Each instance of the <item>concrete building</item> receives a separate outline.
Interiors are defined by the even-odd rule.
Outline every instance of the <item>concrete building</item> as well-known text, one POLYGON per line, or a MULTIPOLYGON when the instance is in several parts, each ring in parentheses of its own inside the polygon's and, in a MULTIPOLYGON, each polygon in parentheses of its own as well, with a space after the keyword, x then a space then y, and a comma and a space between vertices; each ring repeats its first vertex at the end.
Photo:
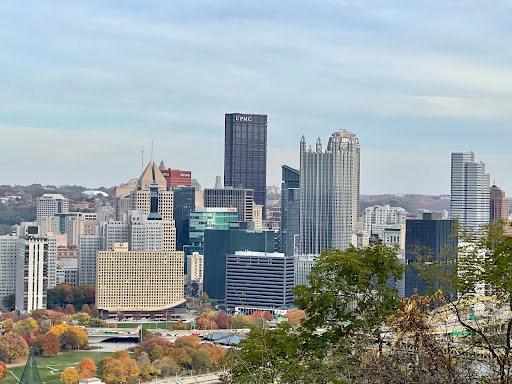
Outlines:
POLYGON ((259 205, 265 206, 266 202, 266 182, 267 160, 267 115, 245 114, 233 113, 225 115, 225 141, 224 164, 224 186, 227 187, 250 189, 254 191, 254 202, 259 205))
POLYGON ((441 213, 424 213, 422 220, 406 220, 406 238, 405 242, 406 250, 406 263, 410 265, 405 274, 405 296, 410 297, 414 294, 424 295, 427 291, 427 285, 421 278, 418 273, 411 265, 417 260, 419 255, 423 258, 430 258, 434 261, 443 256, 442 252, 457 252, 458 242, 457 236, 454 236, 455 224, 455 220, 443 220, 441 213))
POLYGON ((191 187, 191 171, 175 170, 166 168, 162 160, 159 168, 162 174, 167 182, 167 187, 169 190, 180 186, 191 187))
POLYGON ((272 231, 254 231, 254 227, 252 222, 239 222, 230 224, 229 229, 215 230, 205 230, 204 235, 204 290, 210 298, 225 301, 226 268, 226 254, 233 254, 237 251, 249 251, 273 253, 277 250, 278 240, 278 235, 272 231))
POLYGON ((509 217, 509 200, 505 197, 505 193, 499 186, 493 185, 490 189, 490 222, 495 223, 499 221, 499 220, 508 221, 509 217))
POLYGON ((0 236, 0 297, 4 297, 9 294, 15 292, 16 274, 16 265, 17 249, 18 237, 11 235, 0 236))
POLYGON ((352 228, 358 214, 359 190, 359 141, 352 132, 340 131, 332 134, 328 142, 327 150, 323 151, 320 137, 317 141, 315 150, 307 148, 306 141, 303 135, 300 145, 300 254, 318 254, 324 249, 335 248, 345 250, 351 242, 352 228))
POLYGON ((97 265, 96 304, 100 310, 114 317, 120 311, 126 314, 139 314, 146 315, 150 313, 161 314, 168 311, 171 313, 184 304, 184 257, 183 252, 173 251, 149 251, 137 252, 128 250, 128 244, 116 243, 113 251, 98 252, 97 265))
POLYGON ((300 285, 304 285, 309 286, 308 277, 312 269, 316 262, 317 255, 295 255, 294 258, 294 286, 300 285))
POLYGON ((451 218, 457 218, 460 226, 474 232, 481 226, 489 223, 490 215, 490 175, 485 173, 485 164, 481 162, 477 164, 474 160, 474 152, 461 152, 459 153, 452 153, 451 158, 451 218))
POLYGON ((97 213, 69 212, 69 213, 61 215, 61 226, 64 220, 64 231, 60 232, 67 234, 68 240, 68 245, 78 245, 80 235, 93 235, 95 231, 95 227, 97 223, 97 213))
POLYGON ((261 205, 255 204, 253 206, 253 218, 254 226, 255 230, 261 230, 263 227, 263 208, 265 208, 261 205))
MULTIPOLYGON (((118 196, 116 196, 115 203, 115 215, 114 220, 117 221, 121 221, 123 216, 121 215, 125 214, 129 213, 128 212, 131 208, 131 197, 130 193, 126 193, 118 196)), ((132 189, 130 190, 134 190, 136 189, 132 189)))
POLYGON ((139 211, 129 211, 128 218, 128 227, 129 249, 131 251, 163 251, 163 226, 161 220, 149 220, 146 215, 139 211))
POLYGON ((149 215, 151 211, 152 197, 152 193, 154 198, 152 203, 158 205, 158 214, 160 215, 163 228, 163 249, 167 251, 175 251, 176 247, 176 230, 173 215, 174 195, 173 191, 167 191, 167 182, 158 168, 155 163, 151 161, 139 179, 137 189, 131 192, 131 209, 140 211, 144 214, 149 215))
POLYGON ((60 194, 45 194, 38 198, 37 200, 36 217, 36 221, 38 221, 42 218, 48 216, 54 216, 59 213, 65 213, 69 212, 69 200, 60 194))
POLYGON ((186 285, 185 289, 187 297, 197 297, 201 296, 203 291, 204 273, 204 255, 199 254, 198 252, 195 252, 191 255, 187 255, 186 258, 187 262, 186 275, 185 274, 186 281, 186 285))
POLYGON ((243 251, 239 251, 226 255, 226 305, 229 310, 250 313, 256 310, 285 311, 293 305, 294 296, 292 290, 294 283, 294 257, 275 252, 274 253, 243 251))
POLYGON ((249 189, 230 188, 218 189, 212 189, 204 188, 204 206, 208 208, 236 208, 238 213, 238 221, 253 221, 253 208, 254 204, 253 195, 253 190, 249 189))
POLYGON ((397 225, 405 225, 408 212, 403 207, 391 207, 389 204, 381 206, 373 206, 365 208, 364 221, 364 232, 373 236, 377 235, 380 240, 383 240, 384 232, 385 228, 391 228, 397 225))
POLYGON ((26 237, 24 238, 19 238, 17 244, 16 273, 16 293, 15 306, 17 310, 23 313, 27 313, 35 309, 42 309, 46 308, 48 283, 48 251, 49 243, 47 238, 37 237, 26 237))
POLYGON ((300 207, 300 172, 283 164, 282 169, 281 217, 280 232, 280 250, 287 256, 291 256, 296 254, 295 244, 300 232, 300 221, 299 217, 300 207))
POLYGON ((204 207, 204 196, 203 191, 201 186, 196 179, 192 179, 191 183, 191 187, 194 188, 195 192, 195 207, 204 207))
POLYGON ((96 260, 97 252, 104 250, 104 240, 102 235, 83 235, 79 237, 78 254, 78 271, 79 285, 96 285, 96 260))

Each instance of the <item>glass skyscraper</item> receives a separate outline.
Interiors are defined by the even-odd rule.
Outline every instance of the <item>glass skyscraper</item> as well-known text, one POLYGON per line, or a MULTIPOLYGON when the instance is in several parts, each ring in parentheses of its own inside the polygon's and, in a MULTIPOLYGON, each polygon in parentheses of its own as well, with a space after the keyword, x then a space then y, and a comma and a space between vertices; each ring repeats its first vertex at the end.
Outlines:
POLYGON ((225 144, 224 167, 224 186, 230 186, 236 188, 254 189, 254 203, 265 206, 266 200, 266 175, 267 153, 267 115, 262 115, 234 113, 225 115, 225 144))

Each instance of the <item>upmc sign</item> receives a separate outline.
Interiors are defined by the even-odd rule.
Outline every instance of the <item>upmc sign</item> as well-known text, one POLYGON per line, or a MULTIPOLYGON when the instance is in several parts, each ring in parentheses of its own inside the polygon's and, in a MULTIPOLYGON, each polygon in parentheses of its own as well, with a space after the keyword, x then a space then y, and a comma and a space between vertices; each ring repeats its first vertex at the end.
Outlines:
POLYGON ((252 120, 252 116, 242 116, 239 115, 235 116, 235 121, 240 122, 251 122, 252 120))

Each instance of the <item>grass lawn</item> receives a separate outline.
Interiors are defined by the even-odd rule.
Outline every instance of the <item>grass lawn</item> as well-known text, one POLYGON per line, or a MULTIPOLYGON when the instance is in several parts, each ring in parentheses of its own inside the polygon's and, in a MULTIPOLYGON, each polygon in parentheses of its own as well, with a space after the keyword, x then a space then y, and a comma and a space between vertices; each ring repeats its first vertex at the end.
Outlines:
MULTIPOLYGON (((104 358, 112 354, 108 352, 78 351, 60 353, 59 355, 51 357, 36 357, 36 361, 41 379, 44 383, 60 384, 60 376, 63 370, 68 367, 75 367, 78 371, 78 365, 83 359, 87 357, 93 360, 96 365, 104 358)), ((8 374, 6 379, 0 381, 1 384, 18 384, 24 369, 24 365, 22 366, 8 368, 8 374)))
MULTIPOLYGON (((175 321, 154 321, 156 322, 152 322, 142 323, 142 327, 149 330, 154 329, 165 329, 169 327, 175 323, 175 321)), ((141 323, 133 322, 116 322, 117 328, 123 329, 121 328, 130 328, 134 329, 141 323)))

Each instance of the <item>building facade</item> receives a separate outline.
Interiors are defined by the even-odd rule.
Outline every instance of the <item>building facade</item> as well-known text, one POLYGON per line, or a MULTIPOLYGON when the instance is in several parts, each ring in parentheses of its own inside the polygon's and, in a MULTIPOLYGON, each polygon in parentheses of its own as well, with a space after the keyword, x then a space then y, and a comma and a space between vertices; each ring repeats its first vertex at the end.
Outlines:
POLYGON ((461 152, 459 153, 452 153, 451 158, 451 217, 458 219, 459 225, 471 231, 475 231, 481 226, 489 223, 490 215, 490 175, 485 173, 485 164, 481 162, 477 164, 474 160, 474 152, 461 152))
POLYGON ((364 232, 365 232, 371 235, 377 235, 380 240, 383 240, 384 232, 385 228, 391 228, 397 225, 405 225, 408 212, 403 207, 391 207, 389 204, 381 206, 373 206, 365 208, 364 221, 364 232))
POLYGON ((303 136, 300 143, 300 233, 299 237, 301 254, 318 254, 324 249, 336 248, 344 250, 350 245, 353 225, 358 208, 353 206, 359 201, 359 196, 353 196, 359 189, 358 183, 360 179, 354 175, 359 175, 359 142, 353 133, 345 131, 334 132, 329 140, 327 149, 323 152, 321 138, 317 140, 315 150, 306 147, 306 141, 303 136))
POLYGON ((249 189, 230 188, 218 189, 214 189, 204 188, 204 207, 209 208, 236 208, 238 213, 238 221, 253 221, 253 211, 254 205, 253 190, 249 189))
POLYGON ((195 189, 192 187, 174 187, 174 204, 173 213, 176 229, 176 244, 177 250, 182 251, 184 245, 189 244, 190 213, 195 210, 195 189))
POLYGON ((38 198, 37 200, 36 217, 36 221, 38 221, 43 217, 49 216, 53 216, 59 213, 65 213, 69 212, 69 200, 60 194, 45 194, 38 198))
POLYGON ((283 164, 282 169, 281 209, 280 242, 280 250, 287 256, 292 256, 296 254, 295 244, 300 232, 300 221, 299 217, 300 207, 300 171, 294 169, 283 164))
POLYGON ((18 236, 4 235, 0 237, 0 297, 4 297, 7 295, 15 292, 16 280, 16 264, 17 250, 18 236))
POLYGON ((505 193, 499 186, 493 185, 490 189, 490 222, 495 223, 500 220, 507 221, 509 218, 509 200, 505 197, 505 193))
POLYGON ((292 290, 294 283, 294 258, 277 252, 273 253, 241 251, 226 255, 226 305, 229 310, 237 310, 241 312, 251 312, 256 310, 285 311, 293 305, 294 296, 292 290))
POLYGON ((267 115, 247 114, 233 113, 225 115, 225 142, 224 165, 224 186, 229 187, 247 189, 252 189, 254 192, 254 202, 265 207, 266 201, 266 183, 267 161, 267 115))
POLYGON ((144 251, 140 252, 128 250, 128 244, 115 243, 114 251, 98 252, 97 265, 96 303, 99 309, 115 316, 118 310, 125 313, 143 313, 164 312, 184 303, 184 257, 183 252, 171 251, 144 251))
POLYGON ((310 273, 316 262, 317 255, 295 255, 294 258, 294 285, 304 285, 309 286, 308 277, 310 273))
POLYGON ((83 235, 79 237, 78 254, 78 277, 79 285, 96 285, 96 262, 97 252, 105 250, 103 236, 99 235, 83 235))

